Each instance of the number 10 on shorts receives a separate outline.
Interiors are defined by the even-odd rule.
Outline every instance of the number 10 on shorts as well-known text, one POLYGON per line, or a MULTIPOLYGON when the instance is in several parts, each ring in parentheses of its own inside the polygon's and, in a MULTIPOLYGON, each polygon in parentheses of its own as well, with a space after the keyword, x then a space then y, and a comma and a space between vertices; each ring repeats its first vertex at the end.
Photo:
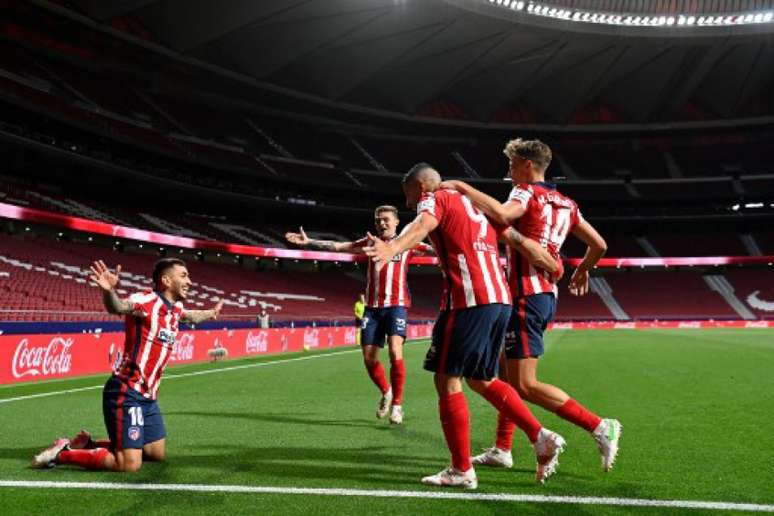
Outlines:
POLYGON ((141 407, 129 407, 128 411, 131 418, 131 426, 144 426, 144 422, 143 415, 141 407))

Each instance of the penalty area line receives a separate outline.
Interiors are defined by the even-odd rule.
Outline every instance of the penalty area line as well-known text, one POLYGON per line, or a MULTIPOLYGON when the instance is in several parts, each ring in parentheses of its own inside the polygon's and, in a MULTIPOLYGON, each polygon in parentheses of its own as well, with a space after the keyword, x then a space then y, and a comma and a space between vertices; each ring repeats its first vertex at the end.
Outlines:
POLYGON ((537 495, 521 494, 452 492, 349 489, 343 488, 308 488, 231 485, 173 484, 124 483, 104 482, 75 482, 0 480, 0 488, 59 489, 120 490, 150 491, 165 492, 267 494, 358 497, 399 498, 445 500, 509 502, 544 504, 591 505, 636 507, 655 507, 687 509, 724 510, 755 512, 774 512, 774 505, 746 503, 696 501, 692 500, 668 500, 633 498, 537 495))

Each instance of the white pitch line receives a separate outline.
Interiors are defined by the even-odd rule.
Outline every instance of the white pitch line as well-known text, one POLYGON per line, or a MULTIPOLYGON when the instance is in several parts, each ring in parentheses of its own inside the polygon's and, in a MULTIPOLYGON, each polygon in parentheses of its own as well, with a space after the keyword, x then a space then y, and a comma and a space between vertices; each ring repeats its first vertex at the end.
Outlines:
MULTIPOLYGON (((351 353, 359 352, 359 349, 355 349, 330 353, 263 362, 199 371, 186 373, 170 374, 163 377, 165 380, 170 379, 210 374, 243 369, 261 367, 277 364, 308 360, 351 353)), ((15 397, 10 398, 0 399, 0 404, 31 399, 98 389, 104 388, 104 383, 99 385, 55 391, 15 397)))
POLYGON ((692 500, 667 500, 632 498, 533 495, 525 494, 424 491, 373 490, 336 488, 311 488, 227 485, 175 484, 146 484, 136 483, 29 481, 0 480, 0 487, 13 488, 56 489, 121 490, 176 492, 263 494, 302 495, 363 497, 429 499, 554 504, 593 505, 718 510, 730 510, 752 512, 774 512, 774 505, 746 503, 696 501, 692 500))

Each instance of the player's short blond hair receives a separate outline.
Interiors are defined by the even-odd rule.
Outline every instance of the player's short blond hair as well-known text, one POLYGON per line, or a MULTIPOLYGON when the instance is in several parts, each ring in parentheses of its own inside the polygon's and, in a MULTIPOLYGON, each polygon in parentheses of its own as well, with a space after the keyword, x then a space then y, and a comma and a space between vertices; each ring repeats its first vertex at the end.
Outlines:
POLYGON ((383 205, 379 206, 375 209, 374 214, 377 215, 383 212, 389 212, 393 214, 396 219, 399 218, 398 215, 398 210, 395 206, 389 205, 383 205))
POLYGON ((546 170, 550 164, 552 159, 552 151, 548 145, 539 140, 525 140, 520 138, 516 138, 507 143, 503 151, 510 161, 517 157, 519 157, 530 160, 541 170, 546 170))

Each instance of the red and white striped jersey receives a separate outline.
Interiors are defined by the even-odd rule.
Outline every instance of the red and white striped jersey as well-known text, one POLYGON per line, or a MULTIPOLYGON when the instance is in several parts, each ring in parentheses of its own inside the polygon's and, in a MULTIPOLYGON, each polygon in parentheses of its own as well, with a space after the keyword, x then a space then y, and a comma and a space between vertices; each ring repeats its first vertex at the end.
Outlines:
POLYGON ((423 194, 417 207, 418 213, 427 213, 438 219, 438 226, 429 234, 444 276, 444 289, 441 302, 441 310, 470 308, 475 306, 498 303, 511 304, 511 298, 499 260, 498 241, 498 234, 487 217, 477 210, 468 198, 453 190, 445 189, 423 194))
MULTIPOLYGON (((368 263, 366 291, 366 306, 373 308, 384 308, 396 306, 411 307, 411 302, 407 279, 410 258, 418 251, 424 253, 431 249, 427 244, 420 243, 415 249, 405 251, 394 257, 392 261, 383 266, 379 266, 369 259, 368 263)), ((354 243, 362 247, 368 245, 368 238, 364 238, 354 243)), ((389 241, 398 236, 382 240, 389 241)))
MULTIPOLYGON (((517 184, 511 192, 507 201, 520 203, 526 207, 526 211, 513 225, 521 234, 538 242, 556 258, 560 256, 560 249, 567 236, 583 219, 576 203, 556 190, 554 186, 547 183, 540 182, 517 184)), ((558 290, 549 273, 534 267, 520 254, 508 246, 507 253, 507 265, 508 281, 513 298, 524 297, 541 293, 553 293, 558 296, 558 290)))
POLYGON ((179 322, 185 312, 181 303, 173 304, 154 291, 143 293, 137 293, 130 296, 129 301, 132 305, 134 311, 126 316, 125 345, 121 363, 113 373, 130 388, 150 399, 156 399, 162 375, 171 353, 177 335, 179 322))

